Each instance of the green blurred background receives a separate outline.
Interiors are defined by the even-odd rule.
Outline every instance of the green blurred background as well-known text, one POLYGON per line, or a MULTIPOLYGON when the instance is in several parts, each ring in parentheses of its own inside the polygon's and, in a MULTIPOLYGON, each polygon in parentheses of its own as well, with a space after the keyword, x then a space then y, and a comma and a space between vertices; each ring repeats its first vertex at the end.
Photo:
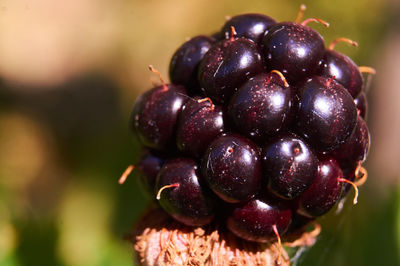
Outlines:
POLYGON ((351 56, 357 64, 374 66, 378 73, 370 84, 368 94, 370 105, 368 122, 372 135, 372 146, 366 166, 370 174, 368 183, 360 189, 359 205, 353 206, 347 202, 341 215, 332 213, 320 220, 324 230, 316 245, 302 254, 297 265, 400 265, 400 188, 399 184, 400 168, 400 39, 400 4, 399 0, 277 1, 250 1, 134 0, 73 0, 65 1, 41 0, 0 0, 0 265, 132 265, 132 246, 122 239, 149 202, 138 189, 134 173, 122 187, 117 184, 118 178, 127 165, 137 160, 139 147, 128 131, 128 117, 137 95, 148 89, 157 78, 148 71, 147 66, 152 63, 166 78, 169 61, 174 51, 188 37, 203 33, 210 34, 221 28, 226 16, 247 12, 266 13, 279 21, 294 20, 301 2, 307 5, 306 17, 321 17, 332 25, 327 29, 317 24, 310 24, 324 36, 327 44, 337 37, 348 37, 360 43, 357 49, 343 44, 337 45, 338 50, 351 56))

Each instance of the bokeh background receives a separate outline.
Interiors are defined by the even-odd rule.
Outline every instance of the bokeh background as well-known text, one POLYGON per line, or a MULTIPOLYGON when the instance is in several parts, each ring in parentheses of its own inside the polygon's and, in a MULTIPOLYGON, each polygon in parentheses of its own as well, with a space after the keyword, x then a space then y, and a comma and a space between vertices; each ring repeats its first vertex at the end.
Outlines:
POLYGON ((210 34, 219 29, 225 21, 225 16, 248 12, 266 13, 280 21, 295 19, 300 3, 307 4, 306 17, 320 17, 331 23, 331 27, 327 29, 317 24, 309 24, 324 36, 327 44, 337 37, 348 37, 360 43, 359 49, 341 43, 336 49, 354 58, 356 64, 374 66, 378 73, 370 82, 368 94, 370 104, 368 122, 372 136, 372 146, 366 166, 370 174, 368 183, 360 189, 359 205, 353 206, 347 202, 341 215, 337 215, 333 212, 321 220, 323 232, 317 244, 303 253, 297 265, 400 265, 400 103, 400 2, 396 0, 279 1, 265 0, 206 0, 202 1, 186 0, 73 0, 65 1, 43 0, 0 0, 0 265, 132 265, 132 246, 123 238, 149 201, 140 192, 133 173, 122 187, 117 184, 118 178, 127 165, 137 161, 139 145, 128 130, 128 117, 137 95, 150 88, 157 79, 146 67, 152 63, 167 78, 169 60, 176 49, 188 37, 203 33, 210 34))

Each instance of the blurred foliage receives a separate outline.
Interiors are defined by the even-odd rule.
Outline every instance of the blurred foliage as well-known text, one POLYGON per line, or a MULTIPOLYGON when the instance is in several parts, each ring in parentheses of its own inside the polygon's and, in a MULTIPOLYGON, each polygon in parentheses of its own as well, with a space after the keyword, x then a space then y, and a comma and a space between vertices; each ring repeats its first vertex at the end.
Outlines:
MULTIPOLYGON (((317 24, 311 26, 320 31, 327 43, 343 35, 360 43, 358 50, 341 44, 337 49, 353 57, 358 64, 369 65, 380 55, 377 49, 400 15, 390 1, 370 0, 344 1, 264 1, 260 0, 186 1, 177 0, 159 1, 111 1, 99 0, 69 1, 67 7, 45 0, 35 3, 4 1, 0 3, 0 31, 3 37, 0 46, 0 72, 8 79, 0 84, 0 265, 132 265, 132 246, 122 239, 149 202, 137 186, 135 172, 122 187, 117 184, 118 178, 126 166, 137 161, 139 154, 139 144, 131 136, 127 125, 130 110, 137 95, 151 86, 150 79, 158 80, 147 71, 147 65, 154 64, 166 78, 170 56, 187 37, 203 33, 212 33, 220 29, 226 16, 249 12, 265 13, 280 20, 294 20, 300 3, 307 4, 306 17, 316 16, 328 21, 332 24, 328 30, 317 24), (46 45, 60 44, 47 51, 46 45), (40 31, 38 36, 25 34, 40 31)), ((400 265, 400 189, 376 175, 370 175, 370 182, 362 189, 358 205, 354 207, 346 203, 343 213, 338 216, 333 213, 322 219, 323 233, 316 245, 302 255, 298 265, 400 265), (377 192, 374 187, 377 183, 384 187, 377 192)), ((383 169, 375 169, 373 173, 382 173, 383 169)))
POLYGON ((370 187, 368 191, 362 190, 360 197, 360 206, 353 207, 351 200, 351 194, 341 214, 335 215, 334 210, 320 220, 323 225, 324 231, 315 245, 301 257, 299 265, 325 265, 329 266, 340 265, 399 265, 400 261, 396 254, 398 254, 399 248, 396 238, 395 231, 396 225, 400 222, 396 218, 396 210, 400 204, 396 197, 396 188, 388 193, 389 197, 385 199, 379 199, 369 196, 375 192, 370 187))

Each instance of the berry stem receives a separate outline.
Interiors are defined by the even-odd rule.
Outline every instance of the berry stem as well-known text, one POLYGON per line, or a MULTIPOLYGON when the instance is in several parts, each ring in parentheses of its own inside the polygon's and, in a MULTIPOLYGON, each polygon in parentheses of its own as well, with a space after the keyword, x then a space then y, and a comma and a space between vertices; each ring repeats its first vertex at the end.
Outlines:
POLYGON ((168 89, 164 80, 162 77, 161 73, 155 68, 154 69, 153 65, 149 65, 148 67, 150 71, 156 74, 160 80, 164 89, 165 92, 168 89))
POLYGON ((322 24, 326 27, 329 27, 329 23, 319 18, 309 18, 300 23, 302 26, 306 26, 309 22, 317 22, 322 24))
POLYGON ((279 249, 278 258, 277 257, 276 262, 279 266, 281 264, 282 248, 281 239, 279 233, 277 229, 277 225, 276 227, 275 223, 272 227, 273 230, 276 236, 278 244, 278 251, 279 249))
POLYGON ((310 233, 311 236, 316 238, 321 232, 321 225, 315 222, 313 224, 314 228, 310 233))
POLYGON ((374 75, 376 74, 376 70, 374 68, 367 66, 359 66, 358 68, 361 73, 366 73, 368 74, 367 79, 365 83, 364 90, 365 91, 367 92, 369 88, 371 83, 372 75, 374 75))
POLYGON ((211 110, 214 110, 214 105, 212 101, 209 97, 205 97, 207 98, 200 99, 196 102, 200 103, 208 101, 209 102, 211 106, 210 107, 211 110))
POLYGON ((358 68, 361 73, 367 73, 371 75, 375 75, 376 74, 376 70, 374 68, 367 66, 359 66, 358 68))
POLYGON ((295 21, 296 23, 300 23, 300 22, 303 17, 304 13, 306 9, 306 6, 303 4, 301 4, 296 18, 295 21))
POLYGON ((161 188, 160 189, 157 194, 156 199, 159 200, 160 200, 162 191, 169 188, 174 188, 179 187, 179 183, 175 183, 168 185, 164 186, 161 188))
POLYGON ((353 203, 354 205, 357 204, 358 200, 358 188, 355 183, 344 178, 338 178, 338 181, 341 182, 347 183, 351 185, 352 185, 353 189, 354 187, 355 192, 354 199, 353 198, 353 203))
POLYGON ((349 44, 355 47, 358 47, 358 43, 350 39, 343 37, 339 37, 341 38, 338 38, 331 42, 328 48, 330 50, 334 50, 335 46, 340 42, 344 42, 349 44))
POLYGON ((356 180, 355 183, 357 187, 361 186, 367 181, 368 177, 368 173, 366 169, 361 166, 361 164, 360 162, 355 171, 356 180))
POLYGON ((325 86, 326 84, 326 87, 330 87, 330 85, 335 78, 335 76, 333 76, 326 82, 325 86))
POLYGON ((119 184, 121 185, 125 182, 127 178, 133 170, 134 169, 134 165, 129 165, 126 169, 121 176, 118 181, 119 184))
MULTIPOLYGON (((270 73, 271 76, 272 72, 273 73, 277 74, 280 77, 283 82, 285 87, 289 87, 289 85, 286 79, 282 73, 280 71, 276 70, 272 70, 270 73)), ((269 84, 270 80, 270 75, 268 79, 267 81, 269 84)))
POLYGON ((230 40, 232 43, 235 39, 236 34, 237 34, 234 26, 231 26, 231 33, 230 40))

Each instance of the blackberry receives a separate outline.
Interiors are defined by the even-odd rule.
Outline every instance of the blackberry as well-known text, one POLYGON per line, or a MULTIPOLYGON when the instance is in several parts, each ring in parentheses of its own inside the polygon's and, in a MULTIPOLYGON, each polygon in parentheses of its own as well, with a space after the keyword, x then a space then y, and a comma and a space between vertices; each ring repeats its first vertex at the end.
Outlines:
MULTIPOLYGON (((141 181, 157 196, 159 205, 174 219, 188 226, 206 226, 214 221, 217 225, 226 223, 229 230, 243 240, 264 243, 284 235, 301 232, 309 222, 329 211, 347 192, 350 186, 360 185, 366 179, 366 170, 360 165, 365 161, 370 142, 368 128, 364 120, 367 110, 367 101, 363 87, 362 73, 374 73, 373 68, 359 67, 348 57, 332 49, 341 40, 356 45, 351 41, 342 37, 336 40, 326 49, 322 35, 307 26, 310 20, 328 24, 320 19, 307 19, 300 23, 303 8, 295 22, 280 22, 261 14, 245 14, 232 17, 212 36, 199 35, 184 43, 173 55, 170 64, 170 74, 171 84, 164 83, 144 93, 137 101, 132 112, 131 127, 143 145, 148 151, 135 167, 141 172, 141 181)), ((124 173, 120 183, 133 168, 124 173)))

